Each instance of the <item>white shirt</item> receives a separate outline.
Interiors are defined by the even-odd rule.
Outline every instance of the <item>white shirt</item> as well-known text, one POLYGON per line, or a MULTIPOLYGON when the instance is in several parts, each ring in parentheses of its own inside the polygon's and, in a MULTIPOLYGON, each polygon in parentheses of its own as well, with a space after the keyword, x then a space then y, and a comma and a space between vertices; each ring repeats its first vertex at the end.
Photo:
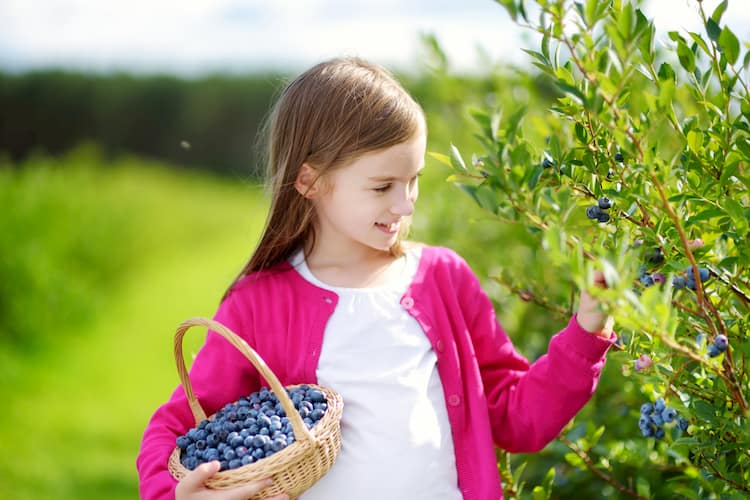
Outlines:
POLYGON ((342 420, 342 448, 338 458, 327 475, 301 496, 303 500, 355 499, 360 500, 413 500, 417 498, 440 500, 460 500, 462 496, 458 488, 453 443, 442 386, 436 367, 437 358, 430 343, 417 322, 399 303, 417 270, 422 249, 414 248, 393 264, 404 267, 398 279, 385 285, 367 288, 347 288, 327 285, 315 277, 308 268, 301 250, 290 260, 304 278, 318 286, 336 292, 339 302, 326 327, 317 371, 318 383, 342 394, 344 405, 342 420))

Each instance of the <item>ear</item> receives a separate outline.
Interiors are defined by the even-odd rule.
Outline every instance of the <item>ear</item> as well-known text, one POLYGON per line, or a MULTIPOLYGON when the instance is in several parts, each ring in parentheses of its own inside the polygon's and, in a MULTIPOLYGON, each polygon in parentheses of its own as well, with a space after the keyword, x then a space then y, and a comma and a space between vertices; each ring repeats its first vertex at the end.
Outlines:
POLYGON ((320 182, 317 182, 319 175, 316 169, 307 163, 303 163, 299 171, 294 184, 296 190, 304 197, 310 199, 314 199, 320 193, 320 182))

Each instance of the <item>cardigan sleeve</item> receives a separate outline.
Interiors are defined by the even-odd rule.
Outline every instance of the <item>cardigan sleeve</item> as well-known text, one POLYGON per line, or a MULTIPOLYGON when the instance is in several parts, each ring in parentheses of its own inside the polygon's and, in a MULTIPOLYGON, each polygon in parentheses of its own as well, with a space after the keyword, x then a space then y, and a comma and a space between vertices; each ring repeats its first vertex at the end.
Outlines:
MULTIPOLYGON (((136 463, 139 479, 140 499, 173 499, 177 482, 168 470, 169 457, 176 445, 176 438, 197 424, 189 407, 181 383, 171 395, 170 399, 156 410, 145 429, 136 463)), ((194 392, 208 417, 226 404, 257 390, 259 383, 258 374, 247 359, 219 334, 209 330, 206 335, 206 340, 196 356, 189 373, 194 392)), ((253 344, 248 337, 249 333, 243 328, 243 324, 252 324, 242 317, 250 312, 238 310, 231 294, 219 307, 213 318, 253 344)))
POLYGON ((478 279, 469 271, 470 280, 463 282, 470 290, 462 296, 472 298, 467 304, 469 327, 488 405, 493 438, 498 446, 510 452, 534 452, 542 449, 558 435, 562 429, 590 399, 597 385, 605 360, 606 352, 615 340, 614 332, 608 340, 588 332, 579 325, 575 315, 571 317, 566 327, 551 338, 547 353, 531 364, 516 351, 509 337, 498 322, 491 301, 480 287, 478 279))

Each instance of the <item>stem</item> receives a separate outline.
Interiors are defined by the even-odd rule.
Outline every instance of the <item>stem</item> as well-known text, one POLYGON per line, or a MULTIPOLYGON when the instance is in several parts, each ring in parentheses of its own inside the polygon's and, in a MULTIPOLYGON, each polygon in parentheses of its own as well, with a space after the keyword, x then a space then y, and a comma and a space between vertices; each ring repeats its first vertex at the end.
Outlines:
POLYGON ((621 492, 634 498, 642 500, 647 500, 646 498, 641 496, 636 492, 619 483, 609 475, 597 468, 589 456, 586 451, 582 450, 574 443, 561 434, 557 437, 563 443, 581 459, 590 471, 600 478, 614 487, 621 492))
POLYGON ((702 452, 700 456, 708 467, 710 467, 714 476, 729 484, 734 488, 740 491, 750 492, 750 486, 744 484, 738 483, 722 475, 720 471, 716 468, 712 461, 707 458, 702 452))

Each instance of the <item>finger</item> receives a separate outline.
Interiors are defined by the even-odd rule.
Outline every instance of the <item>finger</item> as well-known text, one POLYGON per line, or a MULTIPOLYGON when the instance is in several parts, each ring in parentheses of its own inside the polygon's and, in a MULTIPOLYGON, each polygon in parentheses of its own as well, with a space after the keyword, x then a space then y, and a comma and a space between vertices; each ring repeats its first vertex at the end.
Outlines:
POLYGON ((204 482, 213 475, 220 470, 220 463, 217 461, 213 461, 201 465, 184 476, 179 483, 178 487, 180 491, 191 492, 203 488, 204 482))
MULTIPOLYGON (((230 489, 224 491, 225 496, 221 496, 225 500, 245 500, 256 494, 265 488, 272 485, 273 481, 270 479, 263 479, 265 480, 255 481, 242 486, 230 489)), ((289 498, 283 496, 280 498, 289 498)), ((276 496, 271 498, 277 498, 276 496)))

